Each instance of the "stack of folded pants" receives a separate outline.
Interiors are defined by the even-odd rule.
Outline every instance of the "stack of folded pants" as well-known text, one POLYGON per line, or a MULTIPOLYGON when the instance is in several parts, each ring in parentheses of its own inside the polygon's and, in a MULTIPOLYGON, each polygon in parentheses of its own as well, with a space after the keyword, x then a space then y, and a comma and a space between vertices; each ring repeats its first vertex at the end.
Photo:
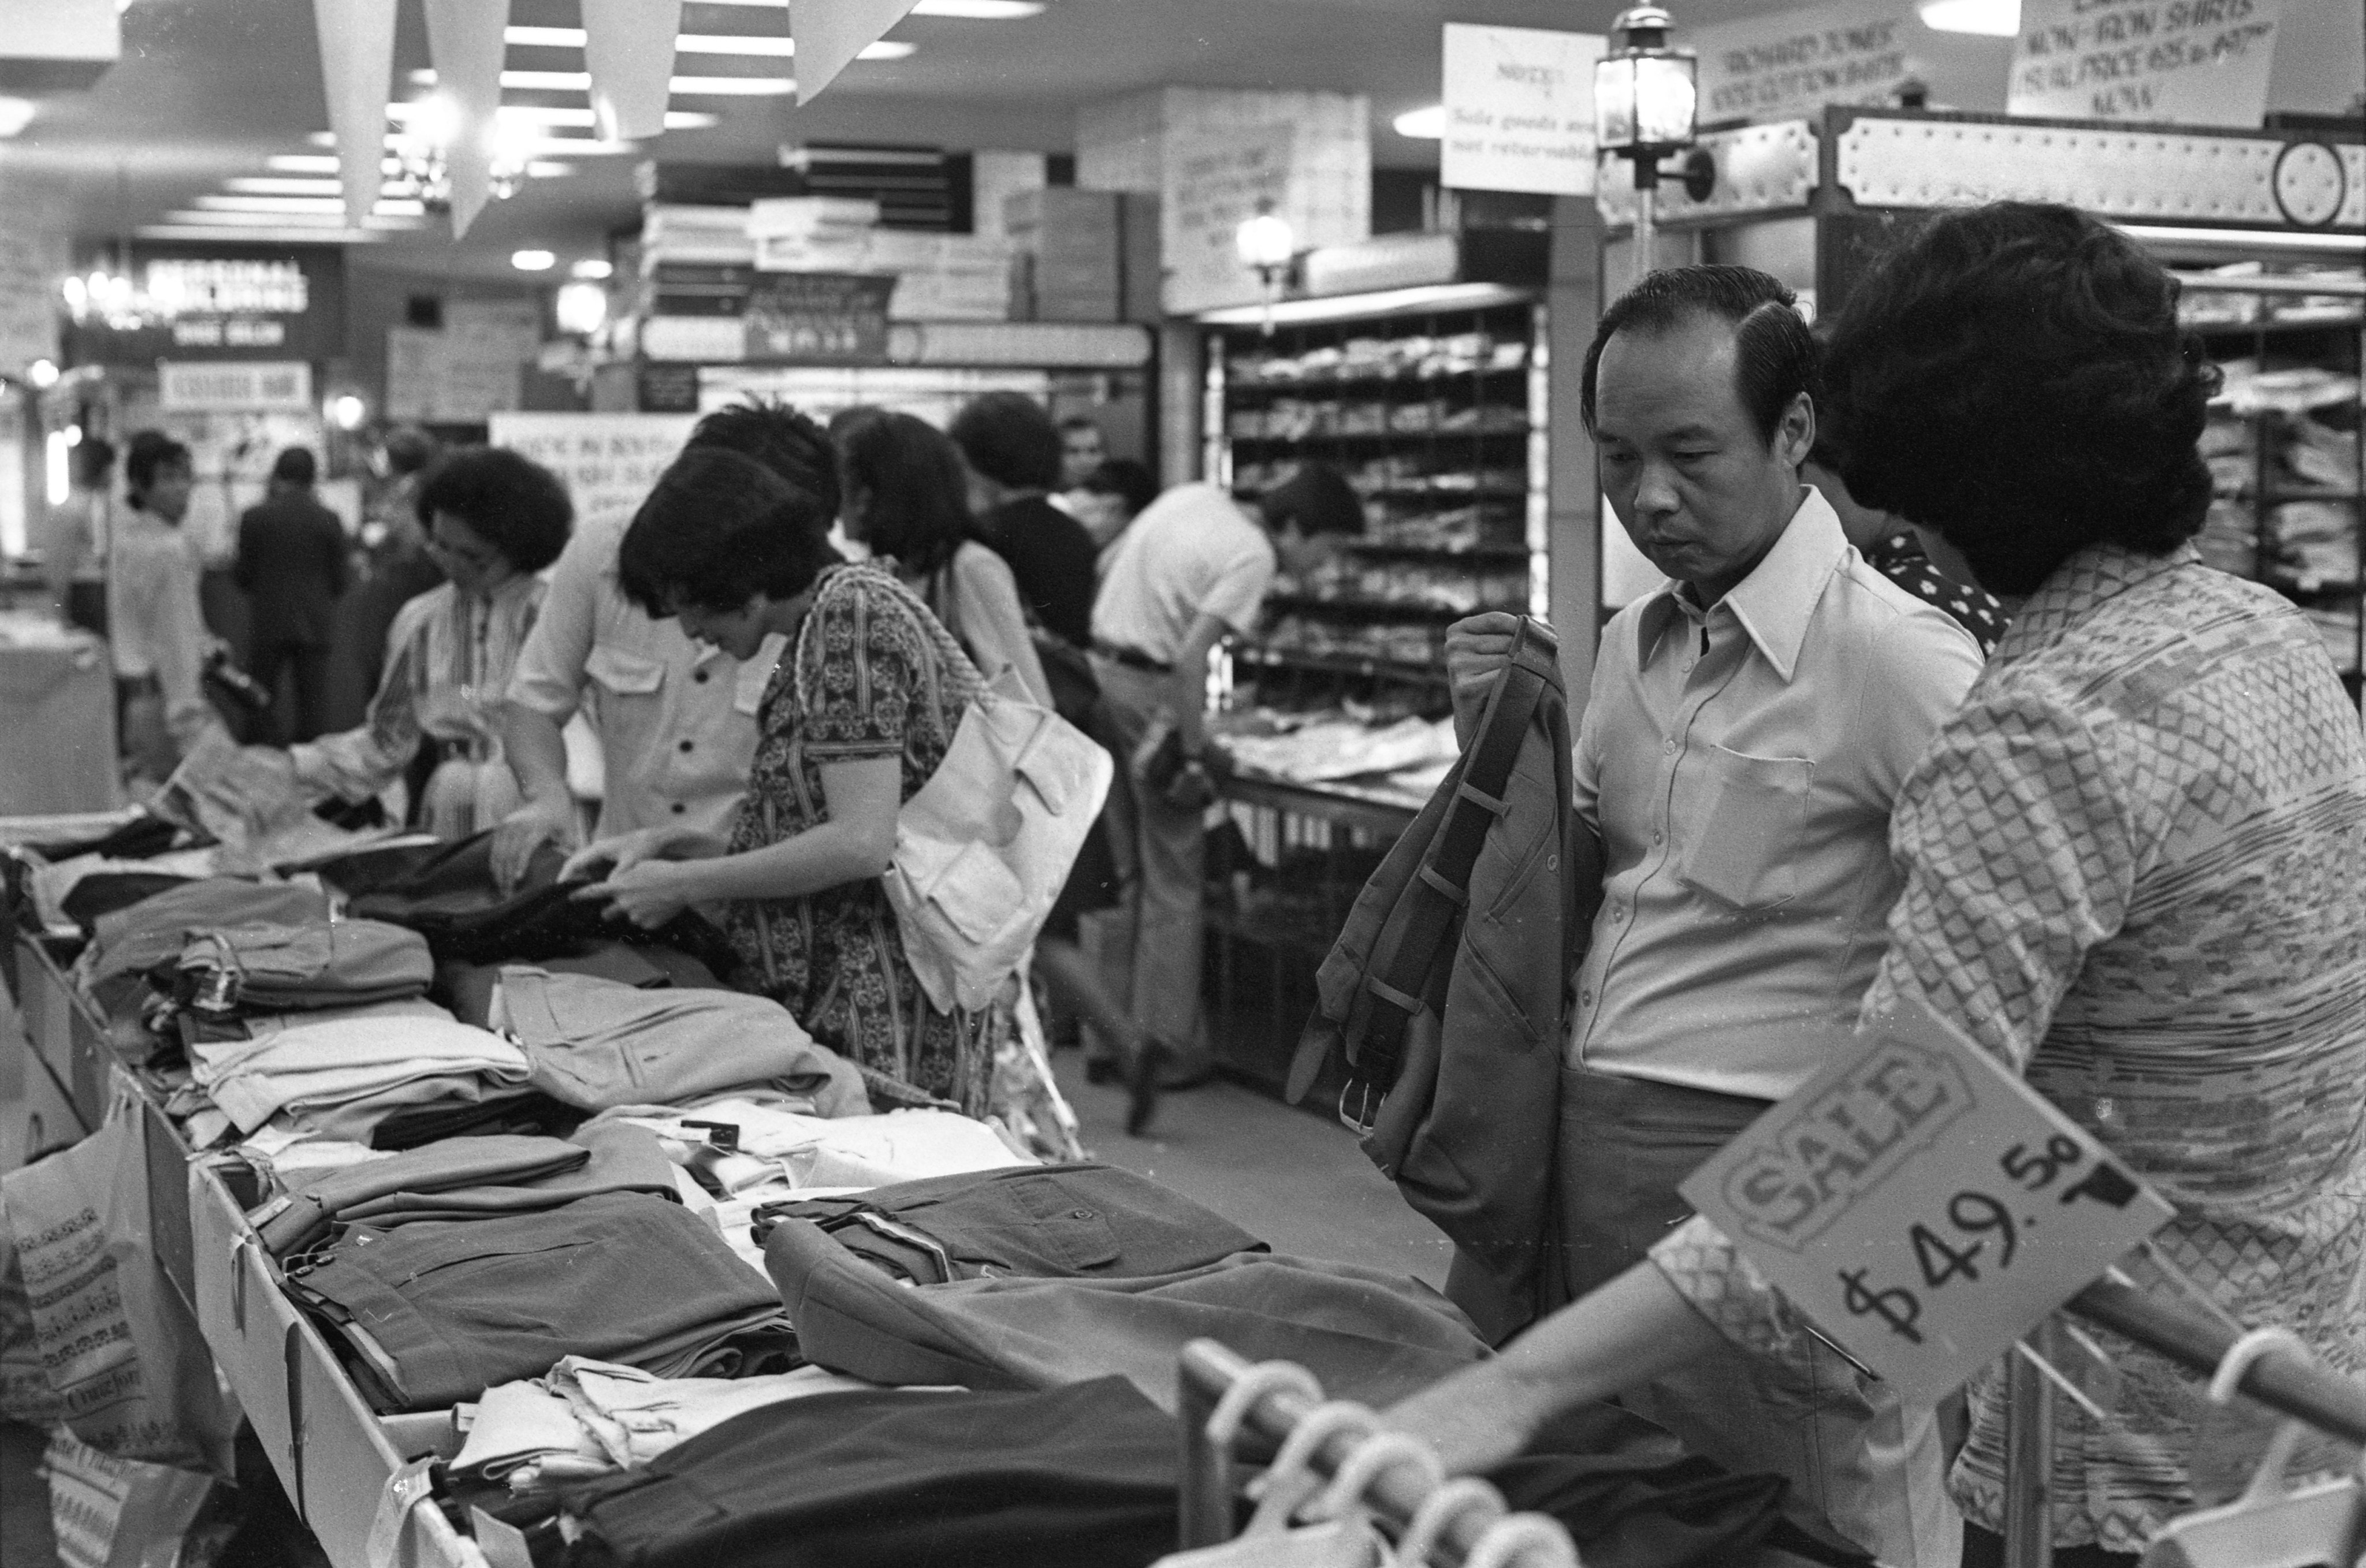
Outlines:
POLYGON ((503 968, 492 1005, 490 1026, 513 1039, 529 1058, 533 1086, 567 1104, 595 1111, 619 1105, 659 1103, 753 1086, 800 1098, 820 1117, 869 1113, 869 1100, 854 1066, 814 1040, 786 1010, 769 998, 720 990, 644 989, 597 977, 513 964, 503 968))
POLYGON ((516 1045, 488 1031, 463 1025, 424 998, 243 1019, 208 1020, 183 1014, 183 1034, 195 1078, 242 1133, 253 1133, 279 1112, 320 1134, 366 1143, 382 1119, 401 1107, 468 1105, 525 1087, 529 1063, 516 1045))
POLYGON ((615 1361, 665 1376, 744 1376, 787 1370, 795 1364, 794 1340, 773 1289, 738 1258, 706 1222, 670 1199, 627 1190, 584 1197, 554 1210, 394 1224, 352 1224, 333 1242, 287 1261, 287 1292, 344 1346, 358 1385, 380 1412, 434 1410, 473 1399, 492 1385, 541 1374, 570 1353, 615 1361))
POLYGON ((1178 1450, 1172 1421, 1120 1378, 1106 1378, 1047 1391, 836 1393, 774 1404, 738 1416, 664 1454, 645 1469, 588 1485, 564 1504, 576 1537, 574 1568, 901 1568, 912 1563, 960 1563, 964 1568, 1126 1568, 1151 1563, 1173 1548, 1177 1503, 1178 1450))
POLYGON ((135 1006, 146 991, 146 974, 158 964, 179 958, 190 930, 253 922, 302 923, 328 919, 328 899, 319 890, 287 883, 262 883, 228 878, 209 878, 172 887, 96 919, 93 938, 76 966, 85 991, 104 1012, 116 1016, 135 1006))
MULTIPOLYGON (((536 965, 551 972, 588 975, 644 989, 727 989, 701 960, 669 949, 614 941, 582 942, 576 951, 538 959, 536 965)), ((502 964, 448 961, 437 964, 432 996, 465 1021, 487 1025, 502 964)))
POLYGON ((676 1106, 620 1106, 602 1112, 597 1120, 625 1119, 671 1139, 692 1144, 725 1128, 732 1151, 770 1167, 772 1176, 792 1188, 873 1188, 937 1177, 1038 1166, 1036 1158, 1015 1150, 993 1126, 959 1113, 930 1110, 905 1110, 878 1114, 821 1118, 789 1110, 781 1096, 736 1095, 691 1100, 676 1106))
POLYGON ((405 928, 366 919, 333 921, 323 919, 296 923, 256 921, 190 929, 169 978, 174 995, 210 1014, 273 1014, 410 999, 425 995, 434 969, 423 939, 405 928))

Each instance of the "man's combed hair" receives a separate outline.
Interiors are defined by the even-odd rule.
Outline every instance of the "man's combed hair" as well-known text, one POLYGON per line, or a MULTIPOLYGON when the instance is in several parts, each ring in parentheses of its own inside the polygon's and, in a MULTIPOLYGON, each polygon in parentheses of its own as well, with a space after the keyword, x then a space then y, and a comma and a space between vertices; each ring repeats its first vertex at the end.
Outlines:
POLYGON ((438 512, 455 515, 496 549, 516 572, 536 572, 558 558, 569 536, 574 513, 565 484, 553 471, 513 451, 486 445, 454 449, 428 471, 414 498, 414 509, 422 526, 430 529, 438 512))
POLYGON ((1825 374, 1842 434, 1843 479, 1857 502, 1934 528, 1960 551, 1984 588, 2008 596, 2030 593, 2077 549, 2105 540, 2150 555, 2165 555, 2202 528, 2212 483, 2196 446, 2218 378, 2197 340, 2177 322, 2177 282, 2134 242, 2067 206, 2002 203, 1939 215, 1875 267, 1834 319, 1825 374))
POLYGON ((991 391, 972 400, 958 412, 948 431, 973 469, 1011 490, 1048 491, 1060 485, 1065 451, 1060 433, 1044 408, 1034 400, 1016 391, 991 391))
POLYGON ((840 501, 836 454, 829 435, 818 423, 784 402, 751 399, 705 415, 693 427, 685 449, 709 447, 735 451, 758 462, 792 486, 810 495, 828 518, 837 516, 840 501))
POLYGON ((1695 316, 1707 315, 1734 325, 1737 349, 1737 390, 1762 438, 1771 445, 1786 412, 1802 392, 1820 404, 1820 349, 1797 309, 1795 292, 1774 276, 1749 267, 1706 264, 1651 273, 1605 310, 1582 365, 1581 419, 1590 433, 1595 426, 1598 363, 1610 338, 1622 330, 1652 336, 1671 331, 1695 316))
POLYGON ((717 611, 738 611, 758 594, 783 601, 803 592, 825 567, 840 559, 828 539, 831 516, 814 497, 750 457, 723 447, 691 446, 668 468, 636 513, 619 546, 619 583, 627 599, 656 619, 671 616, 680 604, 717 611))

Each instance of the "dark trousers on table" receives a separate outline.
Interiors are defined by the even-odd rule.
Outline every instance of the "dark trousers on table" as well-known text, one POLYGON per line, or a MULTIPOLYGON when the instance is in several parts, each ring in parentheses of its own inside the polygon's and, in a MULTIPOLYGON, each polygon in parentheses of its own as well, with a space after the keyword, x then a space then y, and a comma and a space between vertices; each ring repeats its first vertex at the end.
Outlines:
MULTIPOLYGON (((1811 1337, 1784 1355, 1759 1355, 1728 1345, 1625 1397, 1623 1402, 1671 1429, 1690 1448, 1738 1472, 1779 1472, 1791 1482, 1790 1517, 1803 1526, 1865 1551, 1893 1568, 1955 1568, 1960 1549, 1961 1520, 1944 1493, 1940 1441, 1932 1410, 1910 1408, 1827 1345, 1811 1337)), ((1678 1184, 1764 1111, 1768 1102, 1580 1068, 1563 1067, 1558 1162, 1564 1263, 1572 1294, 1581 1296, 1626 1270, 1694 1212, 1676 1190, 1678 1184)))

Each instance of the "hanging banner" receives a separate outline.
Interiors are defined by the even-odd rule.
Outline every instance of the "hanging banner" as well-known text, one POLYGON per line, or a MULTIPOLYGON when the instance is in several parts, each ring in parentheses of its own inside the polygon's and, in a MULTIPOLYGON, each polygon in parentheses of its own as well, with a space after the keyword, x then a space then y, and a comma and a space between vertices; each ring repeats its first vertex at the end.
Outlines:
POLYGON ((1444 28, 1443 73, 1446 124, 1441 151, 1440 184, 1450 188, 1591 196, 1594 188, 1594 72, 1607 44, 1602 35, 1447 23, 1444 28))
POLYGON ((1702 1166, 1679 1190, 1820 1329, 1883 1379, 1907 1404, 1930 1404, 1959 1385, 2174 1216, 2169 1202, 2121 1168, 2101 1144, 1929 1008, 1914 1003, 1868 1026, 1828 1065, 1702 1166))
POLYGON ((1746 118, 1764 120, 1806 116, 1827 105, 1882 105, 1893 102, 1896 89, 1917 70, 1910 54, 1924 31, 1906 0, 1841 0, 1838 4, 1688 28, 1681 40, 1698 53, 1698 121, 1707 124, 1746 118))
POLYGON ((695 414, 527 412, 493 413, 488 429, 490 443, 514 451, 551 469, 567 484, 579 528, 602 520, 630 517, 679 452, 696 422, 695 414))
POLYGON ((2007 105, 2009 114, 2257 129, 2263 120, 2282 0, 2127 0, 2114 5, 2093 0, 2024 0, 2013 54, 2007 105))
POLYGON ((633 141, 659 136, 663 131, 682 0, 580 0, 580 17, 586 33, 585 60, 590 80, 590 96, 598 135, 604 141, 633 141))
POLYGON ((828 3, 790 6, 798 105, 809 104, 864 49, 880 39, 912 9, 916 0, 831 0, 828 3))
POLYGON ((330 125, 336 141, 347 221, 357 228, 373 212, 380 192, 398 0, 312 0, 330 125))
POLYGON ((439 92, 448 96, 456 109, 456 132, 446 155, 451 185, 451 219, 454 239, 462 237, 490 197, 490 183, 505 41, 506 6, 484 5, 481 0, 425 0, 430 52, 439 92))
POLYGON ((160 408, 168 412, 208 412, 258 411, 309 412, 313 406, 310 364, 302 361, 205 362, 158 362, 160 408))

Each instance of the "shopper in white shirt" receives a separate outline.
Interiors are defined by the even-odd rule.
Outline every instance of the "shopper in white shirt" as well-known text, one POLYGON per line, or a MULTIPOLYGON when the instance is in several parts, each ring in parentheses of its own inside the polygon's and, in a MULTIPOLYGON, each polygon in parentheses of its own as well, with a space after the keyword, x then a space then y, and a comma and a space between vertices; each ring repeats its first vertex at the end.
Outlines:
MULTIPOLYGON (((606 784, 595 835, 603 840, 643 829, 681 828, 723 835, 744 792, 758 738, 757 711, 783 643, 770 638, 745 662, 685 637, 675 620, 655 621, 626 598, 618 581, 617 551, 630 519, 612 516, 581 523, 558 562, 538 619, 519 657, 501 727, 502 744, 526 801, 497 830, 495 874, 513 882, 540 843, 579 841, 577 812, 567 781, 562 727, 580 709, 587 710, 603 751, 606 784)), ((785 406, 748 403, 709 414, 694 428, 687 446, 727 448, 758 460, 834 513, 839 500, 835 459, 827 434, 815 422, 785 406)))
POLYGON ((1251 631, 1279 560, 1294 573, 1308 571, 1363 525, 1360 502, 1336 471, 1311 465, 1262 498, 1255 522, 1220 487, 1195 481, 1170 489, 1146 508, 1112 547, 1093 607, 1094 668, 1113 728, 1126 744, 1109 820, 1127 882, 1118 908, 1096 915, 1107 979, 1141 1023, 1180 1049, 1170 1087, 1203 1080, 1212 1064, 1200 1031, 1203 812, 1213 794, 1204 765, 1205 673, 1209 653, 1225 634, 1251 631))
MULTIPOLYGON (((1886 922, 1902 884, 1888 850, 1891 808, 1905 777, 1981 670, 1979 646, 1950 615, 1900 588, 1852 549, 1831 508, 1798 474, 1815 442, 1818 350, 1782 283, 1744 267, 1707 266, 1657 272, 1606 311, 1582 371, 1581 411, 1596 441, 1604 493, 1634 543, 1672 581, 1618 614, 1605 631, 1575 753, 1575 812, 1603 842, 1603 898, 1582 965, 1562 1078, 1557 1186, 1569 1288, 1578 1296, 1619 1275, 1690 1213, 1675 1186, 1847 1042, 1886 944, 1886 922)), ((1818 1341, 1779 1358, 1716 1348, 1647 1386, 1637 1406, 1729 1469, 1784 1472, 1807 1522, 1890 1565, 1954 1568, 1962 1528, 1943 1491, 1936 1424, 1818 1341)), ((1448 634, 1459 723, 1471 723, 1511 637, 1510 616, 1459 622, 1448 634)))
POLYGON ((123 748, 136 773, 160 784, 207 730, 224 727, 203 692, 204 666, 217 641, 204 626, 199 599, 200 563, 195 547, 181 528, 194 489, 194 465, 188 447, 158 431, 143 431, 133 435, 126 459, 127 505, 116 520, 110 545, 107 600, 111 650, 118 682, 123 748))
POLYGON ((109 489, 116 455, 114 446, 101 437, 86 436, 72 449, 73 491, 62 504, 49 511, 43 542, 43 576, 61 623, 104 633, 104 579, 109 547, 111 513, 109 489))

